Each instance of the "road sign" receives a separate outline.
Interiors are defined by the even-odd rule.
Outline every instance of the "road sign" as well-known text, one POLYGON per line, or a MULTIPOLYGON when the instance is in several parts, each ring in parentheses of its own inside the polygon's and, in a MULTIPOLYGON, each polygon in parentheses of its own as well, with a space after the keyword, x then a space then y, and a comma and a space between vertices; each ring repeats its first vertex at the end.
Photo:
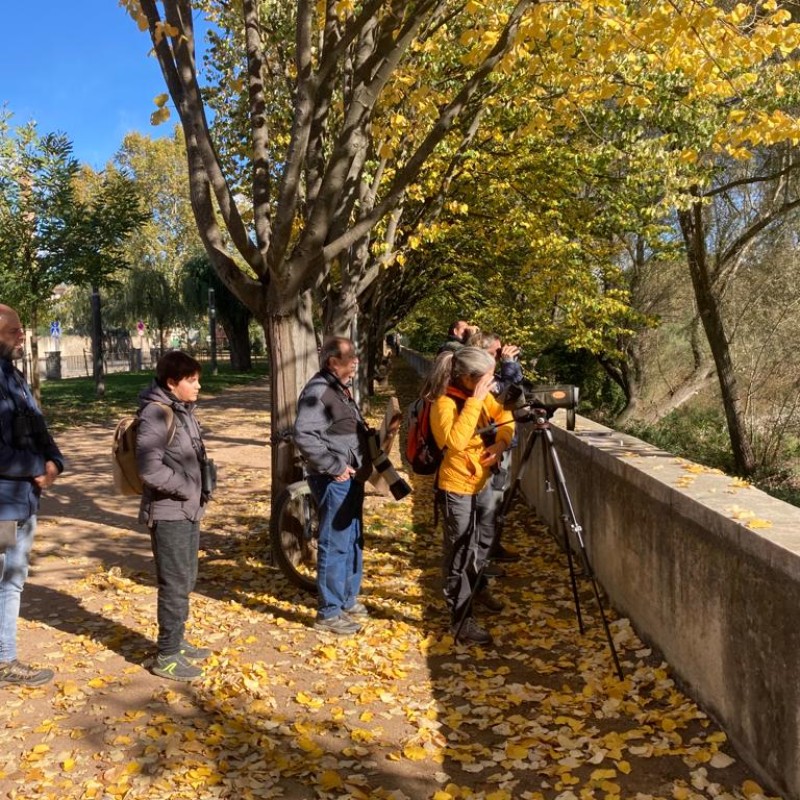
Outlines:
POLYGON ((140 336, 144 334, 145 328, 144 322, 140 320, 137 324, 137 329, 138 333, 140 336))
POLYGON ((50 323, 50 333, 51 337, 59 337, 61 334, 60 321, 56 320, 50 323))

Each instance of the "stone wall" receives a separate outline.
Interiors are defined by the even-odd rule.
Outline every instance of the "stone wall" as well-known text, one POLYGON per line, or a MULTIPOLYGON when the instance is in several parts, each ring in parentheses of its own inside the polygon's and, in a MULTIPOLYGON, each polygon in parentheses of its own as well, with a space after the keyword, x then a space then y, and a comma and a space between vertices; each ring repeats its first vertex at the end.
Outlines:
MULTIPOLYGON (((719 472, 709 470, 579 417, 575 432, 551 425, 552 439, 595 575, 616 610, 630 619, 638 634, 661 650, 688 692, 721 724, 740 753, 774 792, 800 800, 800 510, 719 472)), ((558 524, 557 492, 546 492, 544 464, 554 462, 543 431, 538 432, 519 480, 526 501, 555 529, 558 524)), ((530 436, 530 426, 520 426, 530 436)))

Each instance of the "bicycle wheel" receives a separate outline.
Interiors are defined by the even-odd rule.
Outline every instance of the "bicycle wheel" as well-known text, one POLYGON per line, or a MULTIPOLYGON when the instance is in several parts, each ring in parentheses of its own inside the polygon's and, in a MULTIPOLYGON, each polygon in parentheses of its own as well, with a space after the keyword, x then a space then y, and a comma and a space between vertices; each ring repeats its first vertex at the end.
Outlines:
POLYGON ((280 569, 293 584, 308 591, 316 591, 316 578, 319 525, 316 503, 307 483, 304 479, 289 485, 279 496, 270 523, 270 535, 273 557, 280 569))

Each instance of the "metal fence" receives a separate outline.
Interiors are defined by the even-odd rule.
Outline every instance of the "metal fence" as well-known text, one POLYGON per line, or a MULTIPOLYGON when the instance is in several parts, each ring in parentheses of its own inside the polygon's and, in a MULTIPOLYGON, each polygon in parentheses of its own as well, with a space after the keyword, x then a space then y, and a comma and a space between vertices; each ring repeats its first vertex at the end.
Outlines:
MULTIPOLYGON (((82 354, 65 356, 57 352, 46 353, 45 356, 37 359, 39 375, 42 380, 53 380, 82 377, 91 377, 93 373, 93 360, 91 351, 84 350, 82 354)), ((148 351, 133 349, 126 353, 106 354, 103 359, 104 374, 127 372, 153 371, 162 352, 157 348, 152 348, 148 351)), ((205 349, 189 353, 202 364, 211 364, 211 352, 205 349)), ((267 357, 252 355, 253 367, 259 364, 269 363, 267 357)), ((25 375, 31 375, 31 356, 26 354, 24 367, 25 375)), ((228 352, 217 354, 217 364, 228 363, 228 352)), ((18 363, 19 368, 23 370, 23 363, 18 363)))

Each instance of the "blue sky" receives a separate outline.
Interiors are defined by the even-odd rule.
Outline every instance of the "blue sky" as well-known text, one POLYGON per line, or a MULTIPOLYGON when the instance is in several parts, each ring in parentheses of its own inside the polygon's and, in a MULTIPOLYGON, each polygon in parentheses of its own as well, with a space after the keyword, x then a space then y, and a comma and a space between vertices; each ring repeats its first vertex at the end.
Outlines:
POLYGON ((38 124, 40 133, 55 131, 64 132, 73 143, 75 157, 97 169, 102 168, 120 146, 125 133, 135 130, 155 137, 168 134, 178 120, 174 110, 169 121, 158 127, 151 126, 149 119, 155 108, 153 97, 166 91, 157 62, 150 52, 149 34, 141 31, 116 0, 47 0, 29 5, 15 0, 7 4, 3 16, 5 30, 0 55, 0 103, 13 113, 12 126, 34 119, 38 124))

